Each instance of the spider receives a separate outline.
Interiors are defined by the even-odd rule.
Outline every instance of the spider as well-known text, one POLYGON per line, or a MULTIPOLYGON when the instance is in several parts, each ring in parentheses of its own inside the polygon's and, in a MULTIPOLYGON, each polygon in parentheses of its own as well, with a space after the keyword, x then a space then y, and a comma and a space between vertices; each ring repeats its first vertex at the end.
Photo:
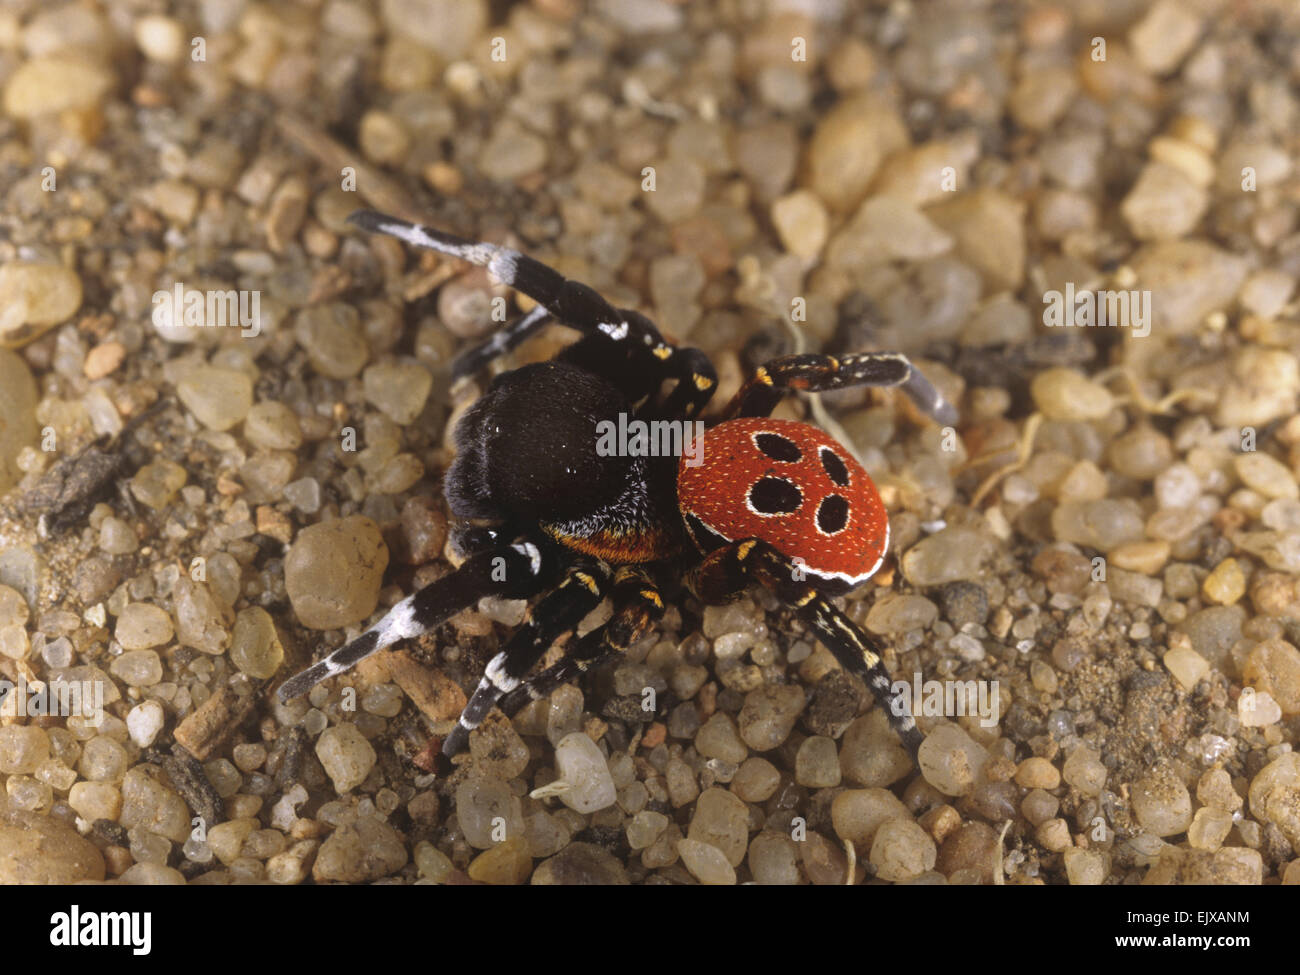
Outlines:
POLYGON ((903 698, 893 693, 878 644, 830 601, 864 583, 881 567, 890 540, 887 513, 871 478, 842 445, 816 427, 769 416, 784 395, 793 390, 822 391, 860 385, 902 388, 922 410, 944 425, 956 422, 956 411, 903 355, 891 353, 783 355, 769 361, 742 385, 719 422, 706 429, 697 418, 716 390, 716 370, 701 350, 669 344, 649 319, 633 310, 614 308, 593 290, 512 249, 467 240, 373 211, 358 211, 349 220, 364 229, 476 264, 537 302, 536 308, 454 361, 454 378, 475 372, 554 318, 582 335, 555 358, 502 373, 459 421, 454 434, 457 451, 443 485, 454 520, 452 542, 466 558, 459 568, 400 601, 367 632, 286 681, 277 692, 286 702, 380 649, 430 630, 486 595, 535 600, 525 621, 494 656, 442 748, 444 770, 495 705, 508 716, 630 647, 654 627, 666 610, 660 587, 670 575, 683 576, 704 603, 722 603, 759 583, 797 611, 845 669, 863 678, 915 761, 922 737, 903 698), (690 423, 697 436, 673 451, 601 449, 599 430, 637 421, 690 423), (608 623, 568 642, 560 662, 529 677, 544 652, 609 595, 614 609, 608 623))

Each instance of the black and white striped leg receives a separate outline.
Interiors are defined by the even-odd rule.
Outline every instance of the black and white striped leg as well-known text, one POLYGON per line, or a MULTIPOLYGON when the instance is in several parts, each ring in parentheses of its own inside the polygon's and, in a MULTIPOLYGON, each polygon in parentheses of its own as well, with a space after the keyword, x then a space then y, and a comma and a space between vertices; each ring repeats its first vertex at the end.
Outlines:
POLYGON ((566 647, 564 658, 548 669, 536 675, 505 695, 500 702, 502 712, 511 717, 530 702, 545 698, 562 686, 578 679, 585 673, 608 659, 620 655, 644 636, 663 616, 665 609, 661 595, 649 576, 640 567, 626 566, 618 569, 611 595, 614 605, 613 614, 606 624, 576 640, 566 647))
POLYGON ((502 696, 520 687, 527 674, 556 639, 573 628, 601 601, 607 582, 603 568, 594 563, 588 566, 571 568, 559 585, 542 597, 530 610, 528 621, 513 634, 505 646, 489 661, 482 678, 462 713, 456 726, 443 744, 442 753, 448 760, 467 746, 470 731, 479 726, 502 696))
MULTIPOLYGON (((357 211, 348 221, 368 231, 390 235, 411 245, 429 249, 482 266, 503 283, 529 295, 556 320, 581 332, 587 338, 601 337, 602 343, 589 367, 625 388, 627 378, 657 390, 659 377, 678 379, 673 395, 680 410, 675 415, 690 415, 701 409, 716 388, 716 375, 707 357, 693 349, 681 349, 668 343, 650 320, 631 309, 616 309, 591 287, 567 278, 548 266, 511 248, 469 240, 373 211, 357 211), (661 362, 662 370, 646 369, 661 362)), ((466 374, 516 343, 543 322, 537 309, 458 360, 454 368, 456 376, 466 374)), ((631 391, 629 399, 640 399, 640 393, 631 391)))
POLYGON ((484 341, 457 355, 452 365, 452 378, 456 379, 473 374, 484 368, 492 361, 515 348, 536 332, 551 319, 551 312, 543 305, 537 305, 530 312, 496 332, 484 341))
POLYGON ((398 603, 376 624, 357 638, 284 682, 277 691, 280 701, 287 701, 304 693, 321 681, 349 670, 366 657, 400 640, 418 636, 440 625, 453 615, 489 594, 508 598, 529 598, 542 589, 557 573, 557 557, 550 547, 523 541, 484 551, 467 560, 454 572, 435 581, 398 603))
POLYGON ((895 693, 881 657, 883 649, 874 638, 857 626, 824 595, 803 579, 805 574, 768 543, 754 538, 733 543, 711 554, 697 576, 697 584, 701 598, 708 601, 733 594, 742 577, 760 582, 782 601, 793 607, 814 630, 843 668, 862 678, 886 714, 891 725, 915 760, 923 738, 912 716, 907 698, 895 693))
POLYGON ((727 418, 768 416, 784 395, 793 390, 821 392, 857 386, 899 387, 925 412, 941 424, 954 425, 958 419, 956 410, 906 356, 898 353, 875 352, 851 354, 839 357, 809 353, 780 356, 759 367, 727 407, 727 418))

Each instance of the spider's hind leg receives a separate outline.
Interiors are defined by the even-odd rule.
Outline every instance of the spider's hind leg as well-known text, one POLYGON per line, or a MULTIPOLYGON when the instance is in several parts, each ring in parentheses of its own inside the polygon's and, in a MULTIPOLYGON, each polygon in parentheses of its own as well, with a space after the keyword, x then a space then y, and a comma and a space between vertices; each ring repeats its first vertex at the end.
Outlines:
POLYGON ((287 701, 304 693, 323 680, 349 670, 366 657, 402 639, 418 636, 440 625, 453 615, 487 595, 498 595, 507 598, 526 598, 532 596, 555 575, 555 556, 547 549, 526 541, 485 550, 464 562, 455 572, 436 580, 395 605, 380 621, 355 639, 284 682, 277 691, 280 701, 287 701))
POLYGON ((442 753, 449 760, 468 745, 469 733, 481 724, 501 697, 521 686, 526 675, 555 640, 578 625, 582 618, 600 603, 607 580, 602 566, 594 563, 570 568, 560 584, 546 594, 531 608, 528 621, 513 634, 505 646, 489 662, 481 679, 452 732, 443 743, 442 753))
POLYGON ((565 656, 556 664, 531 678, 505 695, 500 702, 500 709, 508 716, 512 716, 529 703, 546 697, 562 686, 573 681, 606 660, 624 653, 647 633, 664 615, 665 607, 659 591, 644 570, 636 566, 624 566, 617 571, 611 597, 614 604, 613 614, 606 624, 584 635, 565 648, 565 656))
POLYGON ((862 678, 915 763, 923 737, 914 720, 907 699, 894 691, 893 682, 882 660, 882 648, 876 640, 854 623, 815 587, 804 580, 805 573, 768 543, 754 538, 731 543, 711 553, 699 569, 700 596, 707 601, 715 601, 736 591, 746 580, 758 581, 797 612, 814 630, 844 669, 862 678))

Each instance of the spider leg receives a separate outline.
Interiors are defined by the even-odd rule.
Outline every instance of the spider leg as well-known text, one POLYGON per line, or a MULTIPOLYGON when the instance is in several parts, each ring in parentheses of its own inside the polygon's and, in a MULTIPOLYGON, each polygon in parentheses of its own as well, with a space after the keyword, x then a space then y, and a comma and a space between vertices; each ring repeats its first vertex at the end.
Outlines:
POLYGON ((530 702, 542 699, 608 659, 620 655, 644 636, 662 617, 665 611, 664 603, 657 588, 642 568, 635 566, 623 566, 616 574, 611 596, 614 604, 614 613, 605 625, 572 642, 559 662, 531 678, 505 695, 499 705, 503 713, 511 717, 530 702))
POLYGON ((856 625, 813 586, 802 580, 803 573, 770 544, 757 539, 748 539, 731 543, 709 554, 696 572, 696 586, 702 599, 709 602, 720 601, 740 590, 750 581, 760 582, 782 601, 795 608, 846 670, 861 677, 887 715, 889 722, 915 760, 923 737, 916 725, 906 698, 894 692, 891 678, 881 659, 882 648, 876 640, 856 625))
POLYGON ((528 622, 514 632, 505 646, 489 662, 477 687, 463 711, 456 726, 443 743, 442 753, 449 760, 467 746, 470 731, 479 726, 500 698, 520 686, 528 672, 551 644, 563 634, 573 629, 601 601, 607 580, 602 569, 591 566, 576 566, 569 569, 563 580, 532 607, 528 622))
MULTIPOLYGON (((588 338, 603 336, 606 345, 589 358, 596 360, 588 365, 596 371, 611 378, 627 373, 627 360, 633 361, 639 378, 645 376, 647 365, 663 364, 653 375, 678 380, 668 402, 679 411, 675 415, 690 415, 704 407, 716 386, 716 374, 708 359, 696 349, 681 349, 667 342, 649 319, 629 309, 616 309, 591 287, 567 278, 548 266, 513 249, 482 242, 475 242, 370 210, 354 212, 347 220, 367 231, 387 234, 414 246, 430 249, 486 268, 497 279, 531 297, 555 319, 583 333, 588 338)), ((535 311, 462 357, 454 366, 458 376, 513 346, 544 320, 535 311), (499 351, 490 349, 499 339, 502 343, 499 351)))
POLYGON ((900 387, 923 411, 944 425, 956 424, 958 417, 956 410, 906 356, 898 353, 873 352, 834 356, 810 353, 779 356, 759 367, 728 405, 725 418, 768 416, 785 394, 792 390, 820 392, 856 386, 900 387))
POLYGON ((550 311, 542 305, 537 305, 524 316, 493 334, 489 338, 457 355, 453 362, 451 373, 453 380, 477 372, 498 357, 515 348, 542 327, 551 317, 550 311))
POLYGON ((402 639, 418 636, 440 625, 451 616, 487 595, 499 595, 508 598, 528 598, 540 590, 555 573, 555 556, 550 549, 525 541, 483 551, 464 562, 456 571, 433 582, 399 602, 375 625, 355 639, 284 682, 277 691, 280 701, 287 701, 304 693, 321 681, 349 670, 366 657, 402 639))

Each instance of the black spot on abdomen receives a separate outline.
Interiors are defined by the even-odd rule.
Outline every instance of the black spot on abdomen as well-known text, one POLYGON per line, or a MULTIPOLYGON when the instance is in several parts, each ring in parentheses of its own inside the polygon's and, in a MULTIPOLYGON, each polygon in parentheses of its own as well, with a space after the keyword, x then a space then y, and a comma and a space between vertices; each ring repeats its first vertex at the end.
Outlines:
POLYGON ((849 515, 849 504, 846 499, 839 495, 833 494, 823 499, 818 507, 816 519, 819 529, 827 535, 832 535, 842 531, 847 524, 849 515))
POLYGON ((767 432, 755 434, 754 441, 757 448, 768 457, 779 462, 794 463, 802 460, 802 452, 796 443, 781 435, 767 432))
POLYGON ((797 511, 803 500, 802 492, 794 483, 783 478, 771 477, 762 477, 750 489, 748 497, 750 506, 757 512, 764 515, 788 514, 797 511))
POLYGON ((823 467, 832 482, 839 486, 844 487, 848 486, 850 482, 849 472, 843 460, 833 451, 826 447, 822 447, 819 452, 823 467))

